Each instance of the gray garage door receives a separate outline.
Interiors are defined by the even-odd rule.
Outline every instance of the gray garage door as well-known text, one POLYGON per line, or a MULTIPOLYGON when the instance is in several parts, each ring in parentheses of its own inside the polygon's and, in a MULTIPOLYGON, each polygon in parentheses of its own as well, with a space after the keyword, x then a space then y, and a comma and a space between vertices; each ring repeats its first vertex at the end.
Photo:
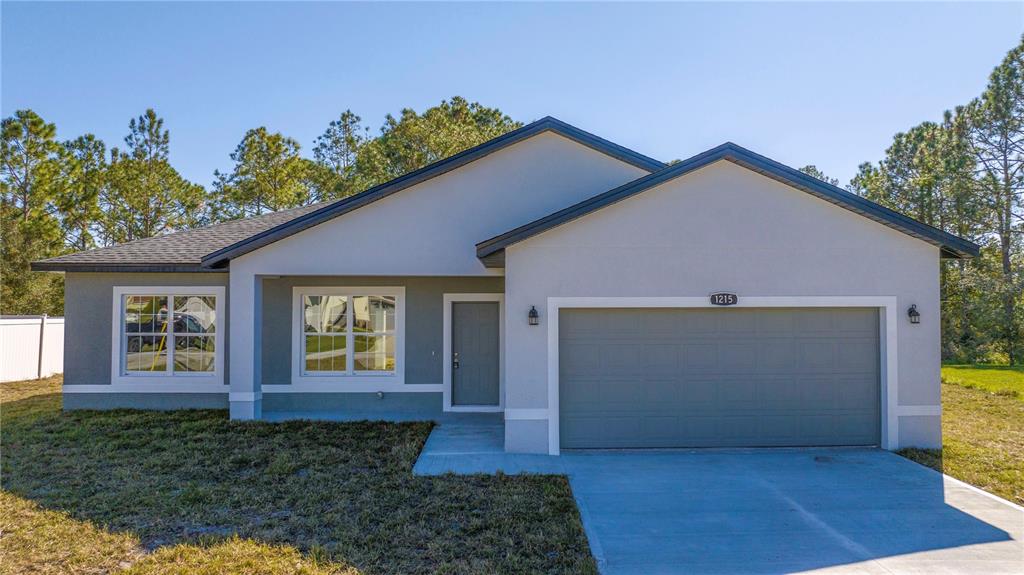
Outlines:
POLYGON ((878 315, 874 309, 563 309, 560 314, 560 435, 563 448, 878 445, 880 430, 878 315))

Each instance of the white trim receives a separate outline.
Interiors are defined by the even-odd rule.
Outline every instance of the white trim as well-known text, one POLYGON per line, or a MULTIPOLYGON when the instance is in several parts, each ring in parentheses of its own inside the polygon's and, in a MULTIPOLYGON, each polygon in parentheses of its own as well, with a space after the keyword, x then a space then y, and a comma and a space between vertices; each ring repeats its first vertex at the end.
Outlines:
POLYGON ((942 412, 942 408, 941 405, 901 405, 896 407, 897 416, 941 416, 942 412))
POLYGON ((254 392, 229 392, 229 401, 236 402, 236 401, 251 402, 257 401, 262 399, 262 393, 258 391, 254 392))
MULTIPOLYGON (((898 446, 898 365, 897 344, 898 328, 897 297, 891 296, 741 296, 737 304, 728 307, 751 308, 790 307, 795 308, 824 307, 861 307, 878 309, 880 322, 880 348, 882 363, 880 370, 881 395, 883 399, 881 407, 881 443, 884 448, 894 451, 898 446)), ((559 420, 559 310, 563 308, 715 308, 706 297, 548 297, 547 302, 548 403, 549 409, 548 420, 549 454, 558 455, 560 451, 559 420)))
POLYGON ((103 385, 87 384, 80 385, 72 384, 62 384, 62 394, 101 394, 124 393, 204 393, 225 394, 229 393, 229 385, 212 385, 208 383, 180 383, 168 382, 166 383, 128 383, 103 385))
POLYGON ((504 293, 443 293, 443 339, 442 362, 443 412, 500 412, 504 410, 505 383, 505 328, 504 293), (452 305, 457 302, 498 302, 499 323, 498 327, 499 345, 499 405, 463 406, 452 406, 452 371, 451 367, 452 347, 452 305))
MULTIPOLYGON (((292 336, 291 377, 293 392, 318 392, 333 393, 377 391, 403 391, 405 371, 404 367, 405 349, 405 288, 400 286, 359 286, 355 287, 321 286, 297 286, 292 289, 293 297, 291 327, 292 336), (395 328, 396 347, 395 352, 395 371, 386 372, 355 374, 333 374, 313 375, 303 373, 302 342, 303 335, 302 318, 302 296, 307 294, 318 295, 343 295, 350 296, 371 295, 396 297, 395 328)), ((348 361, 351 366, 353 354, 349 353, 348 361)), ((351 323, 352 312, 349 312, 347 321, 351 323)), ((265 392, 271 386, 264 384, 262 387, 265 392)), ((348 331, 351 334, 351 324, 348 331)))
POLYGON ((535 409, 524 408, 516 409, 506 408, 504 418, 506 420, 547 420, 549 417, 549 410, 545 408, 535 409))
MULTIPOLYGON (((227 327, 225 311, 225 288, 221 286, 113 286, 111 341, 111 386, 89 386, 102 388, 111 387, 111 391, 95 391, 101 393, 129 392, 134 393, 173 393, 177 392, 200 393, 206 392, 221 393, 219 387, 224 385, 224 367, 225 331, 227 327), (123 367, 124 354, 123 343, 123 303, 125 295, 165 295, 169 297, 193 295, 215 297, 214 371, 205 373, 169 371, 163 374, 127 373, 123 367)), ((173 350, 169 349, 168 362, 173 362, 173 350)), ((173 300, 168 304, 173 308, 173 300)))
POLYGON ((442 384, 409 384, 395 383, 388 380, 391 378, 381 377, 379 383, 373 382, 314 383, 278 384, 262 384, 262 392, 266 394, 289 393, 365 393, 369 392, 404 393, 414 393, 425 392, 440 393, 442 389, 442 384))

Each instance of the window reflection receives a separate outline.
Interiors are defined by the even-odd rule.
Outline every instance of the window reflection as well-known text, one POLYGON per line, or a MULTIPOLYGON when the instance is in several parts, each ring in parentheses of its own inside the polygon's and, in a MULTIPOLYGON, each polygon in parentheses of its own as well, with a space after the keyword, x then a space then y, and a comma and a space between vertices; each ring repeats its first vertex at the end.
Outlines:
POLYGON ((396 296, 362 295, 355 296, 335 295, 302 295, 303 347, 302 353, 304 373, 341 373, 395 371, 395 321, 397 302, 396 296), (351 362, 348 356, 351 348, 351 362))
POLYGON ((131 295, 124 298, 123 307, 125 370, 129 372, 214 372, 215 362, 216 297, 209 296, 131 295), (173 309, 168 309, 168 303, 173 304, 173 309))

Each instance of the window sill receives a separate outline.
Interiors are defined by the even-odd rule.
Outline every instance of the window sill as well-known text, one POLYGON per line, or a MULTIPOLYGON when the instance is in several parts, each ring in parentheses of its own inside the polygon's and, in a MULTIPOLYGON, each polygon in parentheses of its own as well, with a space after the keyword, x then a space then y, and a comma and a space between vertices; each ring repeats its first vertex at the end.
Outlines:
POLYGON ((334 372, 312 373, 303 373, 299 374, 298 378, 313 381, 328 378, 333 378, 341 380, 352 380, 362 378, 381 378, 394 377, 398 374, 392 370, 387 372, 368 372, 354 373, 334 372))
POLYGON ((379 373, 353 374, 324 374, 320 375, 300 374, 293 376, 291 384, 311 387, 321 385, 328 385, 338 387, 367 385, 382 386, 404 385, 404 377, 396 372, 377 372, 379 373))
POLYGON ((152 393, 156 394, 165 393, 228 393, 229 387, 220 380, 213 380, 189 378, 170 378, 166 377, 148 378, 137 378, 117 378, 107 385, 88 385, 66 384, 62 387, 63 393, 152 393))
POLYGON ((178 388, 187 388, 223 386, 225 382, 222 373, 185 373, 153 375, 137 373, 115 375, 111 380, 111 386, 142 386, 147 392, 151 386, 153 392, 158 392, 165 389, 178 388))

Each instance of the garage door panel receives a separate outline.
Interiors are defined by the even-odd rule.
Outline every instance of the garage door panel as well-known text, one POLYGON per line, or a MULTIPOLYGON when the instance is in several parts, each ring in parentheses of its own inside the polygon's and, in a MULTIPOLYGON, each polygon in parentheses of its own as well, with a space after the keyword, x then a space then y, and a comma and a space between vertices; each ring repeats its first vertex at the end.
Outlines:
POLYGON ((641 424, 645 436, 650 437, 653 441, 660 442, 671 441, 678 436, 679 430, 679 417, 674 415, 664 415, 662 416, 655 416, 642 419, 641 424))
POLYGON ((560 364, 560 371, 570 377, 597 375, 603 373, 601 361, 601 346, 593 343, 583 342, 579 343, 562 343, 562 360, 560 364))
MULTIPOLYGON (((753 312, 757 323, 757 333, 761 335, 776 335, 785 336, 794 333, 796 320, 793 312, 789 310, 781 309, 777 310, 760 310, 753 312)), ((743 314, 742 310, 737 313, 743 314)))
POLYGON ((638 343, 634 340, 622 340, 613 344, 606 344, 599 346, 604 372, 610 375, 634 375, 644 366, 645 346, 638 343))
POLYGON ((680 363, 679 359, 680 353, 680 346, 672 343, 653 343, 649 345, 642 346, 637 365, 630 366, 629 374, 635 374, 638 367, 642 368, 645 374, 650 376, 673 375, 679 371, 680 363))
POLYGON ((768 373, 783 371, 789 372, 796 366, 796 346, 795 341, 783 339, 767 338, 760 341, 757 347, 757 365, 759 372, 768 373))
POLYGON ((834 386, 837 396, 837 407, 848 409, 855 406, 863 406, 878 399, 878 380, 868 373, 863 375, 848 375, 836 377, 834 386))
POLYGON ((720 386, 720 382, 712 379, 691 378, 684 383, 677 379, 673 384, 679 395, 682 404, 692 408, 708 408, 716 404, 720 386))
POLYGON ((830 312, 823 312, 816 310, 799 309, 801 310, 793 310, 795 332, 803 334, 810 334, 829 333, 833 332, 837 317, 836 313, 830 312))
POLYGON ((774 444, 785 443, 792 443, 798 441, 801 436, 806 435, 809 417, 804 415, 777 415, 773 416, 763 416, 757 419, 759 426, 759 433, 766 443, 774 444))
POLYGON ((628 378, 613 378, 606 376, 579 376, 576 380, 580 383, 567 391, 561 397, 561 401, 568 408, 576 407, 583 411, 606 411, 628 409, 635 409, 634 405, 642 405, 642 401, 630 387, 636 384, 635 380, 628 378))
POLYGON ((838 332, 849 335, 872 338, 877 338, 879 327, 877 313, 873 312, 869 314, 863 313, 863 310, 855 309, 840 309, 832 312, 836 318, 836 323, 835 327, 838 332))
POLYGON ((807 340, 802 339, 797 341, 798 369, 803 372, 816 371, 831 371, 836 367, 839 343, 831 341, 823 341, 819 339, 807 340))
POLYGON ((759 389, 759 404, 769 409, 784 409, 795 404, 803 399, 803 388, 808 383, 797 378, 781 377, 762 379, 759 389))
POLYGON ((879 443, 879 361, 877 311, 869 309, 753 310, 626 309, 622 310, 562 310, 560 318, 560 422, 562 447, 588 448, 826 445, 863 445, 879 443), (610 325, 629 326, 625 331, 605 331, 610 325))
POLYGON ((718 346, 719 369, 721 373, 750 373, 756 370, 757 364, 757 341, 752 339, 748 340, 741 339, 735 341, 734 345, 726 346, 718 346))
POLYGON ((590 417, 574 417, 569 419, 568 433, 563 439, 565 446, 585 447, 596 440, 604 447, 626 447, 629 442, 628 438, 644 435, 640 418, 632 416, 592 416, 590 417))
POLYGON ((854 411, 836 415, 832 425, 832 432, 841 437, 849 438, 847 443, 856 444, 869 443, 875 440, 875 434, 869 431, 873 426, 877 426, 877 414, 870 411, 854 411))
MULTIPOLYGON (((674 337, 682 338, 689 337, 697 339, 704 335, 718 332, 718 321, 715 317, 700 310, 695 310, 695 312, 682 317, 672 314, 663 314, 657 321, 663 325, 663 330, 671 332, 674 337)), ((633 313, 631 309, 625 313, 633 313)))
POLYGON ((837 368, 841 370, 859 371, 863 371, 865 366, 873 363, 877 364, 879 352, 877 341, 866 338, 859 338, 845 341, 840 347, 838 355, 837 368))
POLYGON ((718 380, 717 404, 728 409, 756 409, 759 403, 759 392, 760 382, 750 378, 734 378, 730 377, 718 380))
POLYGON ((691 371, 700 371, 715 370, 719 368, 718 346, 708 343, 685 343, 682 345, 683 367, 691 371))
POLYGON ((675 378, 664 378, 648 377, 638 383, 642 386, 642 405, 647 406, 657 406, 659 412, 668 409, 674 411, 685 408, 686 403, 682 395, 682 387, 675 378))
POLYGON ((713 333, 720 333, 731 334, 737 336, 744 336, 752 337, 758 333, 758 326, 757 315, 752 313, 732 313, 732 310, 712 310, 705 313, 717 317, 716 321, 720 329, 713 333))

